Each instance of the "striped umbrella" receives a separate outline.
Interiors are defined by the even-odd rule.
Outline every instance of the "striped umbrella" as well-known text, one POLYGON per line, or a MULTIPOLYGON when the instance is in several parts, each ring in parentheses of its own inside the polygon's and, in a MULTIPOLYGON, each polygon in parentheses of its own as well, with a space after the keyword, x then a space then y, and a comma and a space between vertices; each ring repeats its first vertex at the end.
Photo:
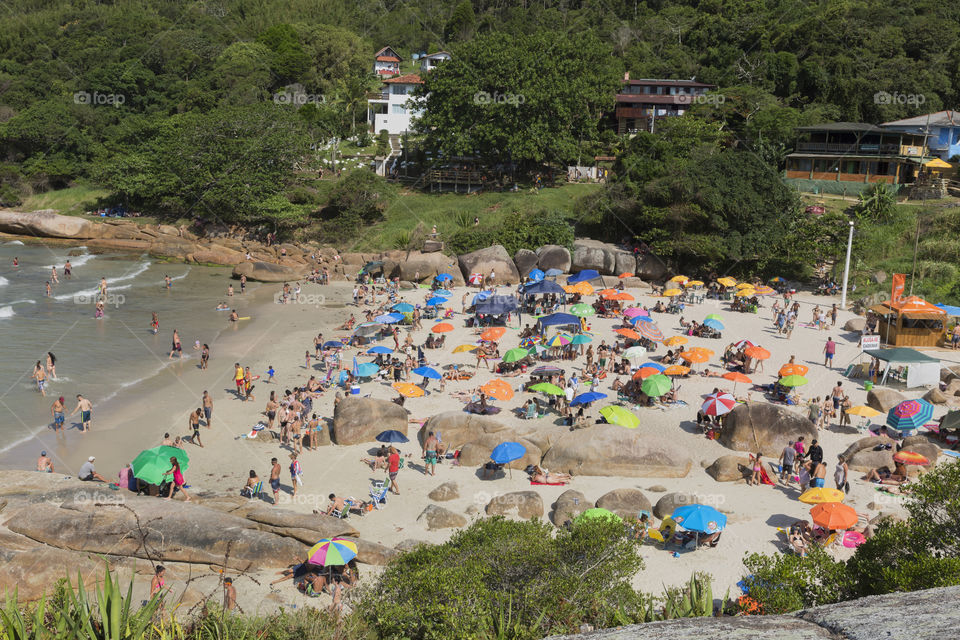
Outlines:
POLYGON ((340 566, 345 565, 357 555, 358 551, 356 543, 344 538, 335 537, 321 540, 310 549, 307 555, 307 562, 319 566, 340 566))
POLYGON ((728 393, 718 392, 707 396, 702 406, 704 414, 712 416, 720 416, 730 412, 736 405, 736 400, 734 396, 728 393))
POLYGON ((483 281, 483 274, 479 273, 471 273, 468 279, 468 282, 473 285, 480 285, 483 281))
POLYGON ((923 425, 932 418, 933 410, 933 405, 926 401, 922 400, 908 400, 900 403, 888 412, 886 424, 891 427, 899 431, 909 431, 914 430, 923 425))
POLYGON ((571 341, 570 337, 562 334, 559 334, 547 340, 546 346, 551 347, 559 347, 569 345, 571 341))
POLYGON ((664 340, 664 335, 657 325, 651 321, 647 320, 639 320, 634 325, 635 331, 655 342, 664 340))
POLYGON ((772 288, 766 285, 762 285, 755 288, 755 290, 758 295, 775 295, 776 291, 772 288))

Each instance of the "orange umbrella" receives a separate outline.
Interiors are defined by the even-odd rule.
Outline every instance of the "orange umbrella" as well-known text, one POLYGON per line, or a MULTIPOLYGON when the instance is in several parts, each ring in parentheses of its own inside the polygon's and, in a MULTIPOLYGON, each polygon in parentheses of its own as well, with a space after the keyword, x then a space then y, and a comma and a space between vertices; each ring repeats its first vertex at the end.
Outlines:
POLYGON ((813 522, 827 529, 834 530, 843 530, 848 529, 856 524, 858 520, 857 512, 851 507, 842 503, 836 502, 831 502, 817 505, 811 509, 811 514, 813 522))
POLYGON ((701 351, 689 350, 681 353, 680 357, 689 363, 700 363, 707 362, 711 356, 701 351))
POLYGON ((435 333, 440 333, 452 331, 455 329, 450 323, 443 322, 436 325, 430 330, 435 333))
POLYGON ((688 343, 688 338, 681 336, 674 336, 664 340, 663 344, 668 347, 672 347, 682 345, 688 343))
POLYGON ((705 353, 708 357, 712 357, 716 353, 712 350, 704 347, 693 347, 687 351, 691 352, 705 353))
POLYGON ((590 295, 594 293, 594 289, 590 283, 585 281, 582 281, 572 285, 572 293, 579 293, 582 295, 590 295))
POLYGON ((500 379, 495 379, 481 386, 481 390, 488 396, 495 398, 502 401, 510 401, 514 396, 514 392, 508 383, 500 379))
POLYGON ((722 378, 732 381, 736 383, 751 383, 752 381, 749 377, 741 373, 737 372, 730 372, 723 374, 722 378))
POLYGON ((615 289, 611 288, 607 288, 600 291, 599 294, 601 297, 605 297, 612 296, 618 293, 619 292, 615 289))
POLYGON ((634 275, 633 273, 629 272, 624 272, 619 275, 618 278, 624 278, 633 277, 634 275))
POLYGON ((424 395, 424 390, 418 386, 412 383, 397 382, 392 384, 393 388, 398 391, 401 395, 409 398, 420 397, 424 395))
POLYGON ((656 368, 650 367, 642 367, 632 376, 633 380, 641 380, 656 374, 661 373, 656 368))
POLYGON ((607 297, 608 300, 621 301, 632 301, 636 299, 630 294, 625 292, 620 292, 613 295, 607 297))
POLYGON ((690 368, 680 365, 671 365, 666 368, 663 372, 664 375, 671 376, 681 376, 686 375, 690 372, 690 368))
POLYGON ((640 334, 633 330, 625 328, 621 328, 614 331, 614 332, 623 336, 631 339, 638 340, 641 338, 640 334))
POLYGON ((753 359, 762 360, 768 359, 771 355, 769 351, 759 346, 750 346, 745 349, 745 354, 753 359))
POLYGON ((502 327, 491 327, 486 330, 480 334, 480 339, 486 341, 496 342, 506 333, 506 329, 502 327))
POLYGON ((805 365, 799 364, 789 364, 789 363, 782 366, 779 371, 779 375, 783 377, 794 375, 804 376, 809 372, 809 368, 805 365))
POLYGON ((902 450, 893 455, 893 459, 898 462, 910 465, 925 465, 929 464, 929 460, 921 454, 912 451, 902 450))

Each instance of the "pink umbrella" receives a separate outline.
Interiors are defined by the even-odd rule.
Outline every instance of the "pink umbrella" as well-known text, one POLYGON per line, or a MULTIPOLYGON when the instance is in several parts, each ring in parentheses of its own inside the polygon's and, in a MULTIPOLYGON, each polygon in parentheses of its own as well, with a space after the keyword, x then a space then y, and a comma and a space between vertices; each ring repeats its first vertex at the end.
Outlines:
POLYGON ((719 392, 717 393, 708 395, 702 407, 704 414, 712 416, 719 416, 730 412, 736 405, 736 400, 734 396, 728 393, 719 392))
POLYGON ((638 307, 631 307, 624 310, 623 315, 629 318, 633 318, 637 316, 649 316, 648 312, 642 308, 638 307))
POLYGON ((483 279, 483 275, 480 273, 472 273, 469 277, 469 283, 474 285, 478 285, 482 283, 483 279))

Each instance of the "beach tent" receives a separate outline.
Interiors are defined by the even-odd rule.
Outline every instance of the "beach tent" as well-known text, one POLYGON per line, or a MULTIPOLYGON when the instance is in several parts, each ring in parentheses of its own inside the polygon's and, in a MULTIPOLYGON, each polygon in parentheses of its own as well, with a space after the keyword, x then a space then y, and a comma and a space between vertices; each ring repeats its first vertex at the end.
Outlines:
POLYGON ((516 311, 518 307, 518 302, 515 296, 511 295, 492 295, 476 303, 475 310, 477 314, 500 315, 516 311))
POLYGON ((543 329, 551 326, 581 326, 580 318, 572 314, 562 313, 556 313, 539 318, 538 322, 543 329))
POLYGON ((936 304, 937 307, 944 310, 948 316, 953 317, 960 317, 960 307, 942 304, 936 304))
POLYGON ((891 369, 902 366, 906 368, 906 388, 912 388, 929 385, 939 385, 940 379, 940 360, 910 348, 900 347, 896 348, 869 350, 863 351, 866 355, 876 358, 888 364, 880 384, 885 384, 891 369))
POLYGON ((585 269, 567 278, 567 284, 574 284, 600 278, 598 271, 590 269, 585 269))
POLYGON ((562 286, 553 281, 547 280, 544 280, 523 286, 522 293, 530 295, 553 294, 565 294, 565 291, 562 286))

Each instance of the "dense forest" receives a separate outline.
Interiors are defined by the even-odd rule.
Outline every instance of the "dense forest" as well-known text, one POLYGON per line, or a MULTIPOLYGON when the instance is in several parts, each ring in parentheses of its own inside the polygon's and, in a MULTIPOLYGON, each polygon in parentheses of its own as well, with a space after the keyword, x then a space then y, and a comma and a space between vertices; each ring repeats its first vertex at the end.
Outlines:
MULTIPOLYGON (((574 1, 482 0, 440 1, 225 0, 205 2, 158 0, 9 0, 0 29, 0 206, 16 206, 29 194, 85 182, 109 190, 113 201, 163 216, 186 217, 211 214, 231 222, 297 225, 319 215, 327 202, 298 177, 324 165, 328 146, 346 141, 373 149, 366 123, 366 94, 378 85, 371 73, 373 52, 389 44, 409 63, 412 53, 449 50, 455 59, 428 79, 429 105, 421 143, 442 152, 496 155, 524 165, 572 163, 601 151, 622 157, 640 153, 651 141, 618 139, 603 123, 620 76, 690 78, 718 85, 723 103, 695 106, 693 116, 717 133, 710 143, 717 150, 754 151, 751 161, 723 154, 706 166, 694 158, 686 185, 666 185, 667 159, 690 155, 682 148, 669 150, 647 167, 658 175, 628 174, 626 197, 635 197, 642 182, 653 206, 665 213, 689 202, 691 180, 710 180, 730 170, 744 182, 780 169, 798 124, 835 120, 878 122, 957 106, 960 94, 960 4, 917 0, 832 0, 574 1), (477 88, 524 94, 523 108, 480 110, 466 101, 477 88), (872 97, 880 90, 922 96, 923 102, 879 104, 872 97), (292 87, 309 98, 304 105, 287 99, 292 87), (651 196, 648 181, 661 184, 651 196)), ((583 219, 603 226, 595 211, 583 219)), ((684 218, 695 225, 697 212, 684 218)), ((666 249, 684 255, 683 246, 666 249)))

